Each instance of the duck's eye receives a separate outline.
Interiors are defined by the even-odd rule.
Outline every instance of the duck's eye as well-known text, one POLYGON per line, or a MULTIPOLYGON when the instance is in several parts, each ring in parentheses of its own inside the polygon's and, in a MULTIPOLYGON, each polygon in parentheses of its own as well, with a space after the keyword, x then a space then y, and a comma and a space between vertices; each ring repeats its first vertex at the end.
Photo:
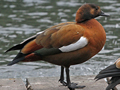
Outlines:
POLYGON ((95 9, 97 12, 98 8, 98 7, 96 7, 95 9))

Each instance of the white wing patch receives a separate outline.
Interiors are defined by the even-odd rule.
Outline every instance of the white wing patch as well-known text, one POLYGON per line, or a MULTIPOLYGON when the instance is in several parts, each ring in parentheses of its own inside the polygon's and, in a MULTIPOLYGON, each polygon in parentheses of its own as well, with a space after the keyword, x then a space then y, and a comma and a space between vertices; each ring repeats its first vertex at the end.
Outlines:
POLYGON ((45 31, 41 31, 36 34, 38 35, 44 32, 45 31))
POLYGON ((22 44, 27 41, 31 39, 36 38, 36 35, 32 36, 26 39, 22 42, 19 44, 22 44))
POLYGON ((63 52, 68 52, 76 50, 82 48, 88 44, 88 39, 87 38, 83 36, 84 37, 82 37, 76 42, 67 46, 62 46, 64 47, 58 48, 63 52))
POLYGON ((37 34, 26 39, 22 42, 19 44, 21 44, 33 38, 36 38, 36 36, 44 32, 45 31, 40 31, 42 32, 38 32, 37 34))

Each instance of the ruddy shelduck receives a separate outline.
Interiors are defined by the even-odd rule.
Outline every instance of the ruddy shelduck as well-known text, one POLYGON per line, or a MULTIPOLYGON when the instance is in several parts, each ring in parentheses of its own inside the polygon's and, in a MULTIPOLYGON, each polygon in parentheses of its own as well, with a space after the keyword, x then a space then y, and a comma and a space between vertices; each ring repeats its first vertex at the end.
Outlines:
POLYGON ((118 58, 115 63, 111 65, 99 72, 99 74, 94 78, 97 80, 105 78, 111 77, 111 78, 106 89, 107 90, 112 90, 110 89, 114 90, 118 90, 116 89, 114 89, 116 85, 120 84, 120 58, 118 58))
POLYGON ((95 19, 93 18, 100 16, 110 16, 106 14, 100 9, 100 7, 94 4, 84 4, 77 10, 76 15, 76 19, 75 17, 76 22, 69 22, 61 23, 57 25, 51 27, 41 32, 39 32, 35 35, 29 38, 7 50, 6 52, 13 50, 20 50, 20 51, 17 55, 14 59, 12 59, 14 60, 7 65, 12 65, 20 61, 34 61, 41 60, 57 65, 61 66, 61 73, 59 81, 64 85, 69 87, 68 88, 71 90, 75 90, 75 88, 83 88, 86 86, 79 86, 75 83, 71 83, 70 78, 69 71, 69 67, 72 65, 74 65, 82 63, 88 60, 93 56, 97 54, 103 47, 106 41, 106 34, 104 29, 100 23, 95 19), (66 71, 66 83, 64 80, 64 67, 66 71))

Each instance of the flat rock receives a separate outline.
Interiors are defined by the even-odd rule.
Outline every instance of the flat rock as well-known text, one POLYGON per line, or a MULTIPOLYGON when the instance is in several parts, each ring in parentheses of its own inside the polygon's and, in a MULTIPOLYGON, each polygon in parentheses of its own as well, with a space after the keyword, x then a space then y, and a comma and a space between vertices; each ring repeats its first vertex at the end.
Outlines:
MULTIPOLYGON (((40 77, 36 78, 27 78, 27 82, 29 87, 29 90, 68 90, 68 88, 64 86, 62 86, 59 82, 58 83, 59 77, 40 77)), ((75 77, 71 77, 71 81, 77 83, 79 84, 77 85, 85 85, 86 87, 82 89, 75 89, 78 90, 105 90, 107 86, 107 84, 103 79, 98 81, 95 81, 94 78, 96 76, 77 76, 75 77)), ((118 88, 118 90, 120 90, 120 86, 116 88, 118 88)))
MULTIPOLYGON (((0 90, 70 90, 66 87, 64 85, 63 87, 59 81, 58 83, 59 77, 36 77, 34 78, 27 78, 26 81, 26 86, 25 83, 22 81, 23 80, 18 78, 14 79, 0 79, 0 90)), ((107 86, 107 84, 104 80, 104 79, 97 81, 94 80, 94 77, 96 76, 73 76, 72 78, 71 76, 71 81, 75 83, 78 83, 78 85, 85 85, 86 87, 82 89, 74 89, 77 90, 105 90, 107 86)), ((120 90, 120 85, 118 85, 116 90, 120 90)))
POLYGON ((0 90, 27 90, 25 85, 23 81, 21 80, 23 79, 0 79, 0 90))

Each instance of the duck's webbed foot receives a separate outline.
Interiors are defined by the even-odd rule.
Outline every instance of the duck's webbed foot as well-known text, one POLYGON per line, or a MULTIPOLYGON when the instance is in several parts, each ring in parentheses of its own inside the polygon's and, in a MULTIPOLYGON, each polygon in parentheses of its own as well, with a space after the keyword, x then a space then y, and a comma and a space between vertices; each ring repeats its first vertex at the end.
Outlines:
POLYGON ((67 83, 63 80, 59 79, 59 81, 63 86, 67 86, 67 83))

